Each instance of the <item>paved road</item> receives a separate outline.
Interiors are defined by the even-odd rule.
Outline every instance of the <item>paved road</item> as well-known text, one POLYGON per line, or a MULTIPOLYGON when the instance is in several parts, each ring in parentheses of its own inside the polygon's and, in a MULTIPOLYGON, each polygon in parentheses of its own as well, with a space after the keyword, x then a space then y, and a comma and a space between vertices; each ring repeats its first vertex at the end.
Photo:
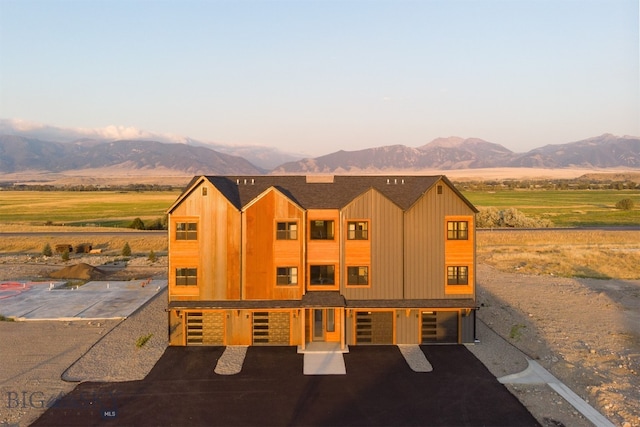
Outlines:
POLYGON ((596 231, 640 231, 640 225, 636 226, 612 226, 590 227, 559 228, 511 228, 507 227, 501 228, 477 228, 476 231, 479 232, 501 232, 524 231, 596 231))
POLYGON ((58 236, 90 236, 94 235, 120 237, 135 234, 150 235, 155 236, 162 235, 166 235, 168 231, 164 230, 124 231, 81 231, 81 229, 78 231, 50 231, 42 232, 44 231, 30 232, 0 232, 0 237, 23 237, 58 236))

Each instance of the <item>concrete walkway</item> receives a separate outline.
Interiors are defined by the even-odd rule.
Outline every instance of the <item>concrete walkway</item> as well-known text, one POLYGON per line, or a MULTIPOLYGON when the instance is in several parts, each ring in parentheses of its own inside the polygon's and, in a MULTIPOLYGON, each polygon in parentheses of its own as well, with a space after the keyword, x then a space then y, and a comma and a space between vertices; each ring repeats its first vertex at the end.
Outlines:
POLYGON ((528 367, 523 371, 518 373, 505 376, 498 378, 499 382, 505 384, 547 384, 577 410, 597 427, 614 427, 614 424, 596 410, 543 367, 531 359, 527 359, 528 363, 528 367))
POLYGON ((303 371, 303 375, 346 375, 346 369, 343 354, 349 352, 348 346, 341 350, 339 343, 314 342, 306 344, 304 351, 298 346, 298 353, 304 354, 303 371))

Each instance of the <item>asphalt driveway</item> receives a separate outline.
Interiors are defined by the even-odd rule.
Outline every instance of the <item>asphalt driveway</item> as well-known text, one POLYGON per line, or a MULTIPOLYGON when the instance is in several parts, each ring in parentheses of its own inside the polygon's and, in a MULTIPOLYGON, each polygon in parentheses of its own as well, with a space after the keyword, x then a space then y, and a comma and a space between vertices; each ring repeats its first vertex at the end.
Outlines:
POLYGON ((323 426, 539 426, 533 415, 462 345, 456 346, 421 346, 434 369, 430 373, 417 373, 411 370, 396 346, 354 346, 344 355, 347 375, 303 376, 303 356, 297 353, 295 347, 249 347, 242 371, 238 375, 224 376, 213 373, 216 364, 225 347, 169 347, 145 380, 120 383, 83 383, 51 407, 32 425, 37 426, 66 425, 88 425, 259 426, 312 425, 323 426))

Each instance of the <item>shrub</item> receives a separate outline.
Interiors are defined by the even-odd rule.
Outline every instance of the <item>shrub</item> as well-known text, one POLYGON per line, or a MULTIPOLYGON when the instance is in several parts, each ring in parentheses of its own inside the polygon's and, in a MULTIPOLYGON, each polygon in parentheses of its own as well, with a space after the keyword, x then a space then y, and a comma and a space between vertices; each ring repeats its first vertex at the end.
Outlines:
POLYGON ((141 230, 145 230, 146 228, 144 222, 138 217, 139 218, 135 218, 129 227, 129 228, 141 230))
POLYGON ((158 259, 157 258, 154 251, 152 250, 151 250, 148 256, 148 260, 152 262, 154 262, 158 259))
POLYGON ((502 227, 519 228, 547 228, 553 225, 551 221, 547 219, 539 219, 527 217, 525 214, 513 208, 503 210, 499 210, 494 207, 490 207, 485 209, 481 209, 476 218, 476 226, 480 228, 498 228, 502 227))
POLYGON ((42 255, 49 257, 53 255, 52 249, 49 243, 46 243, 42 251, 42 255))
POLYGON ((149 340, 152 336, 154 334, 150 333, 148 335, 144 335, 139 337, 136 342, 136 347, 138 348, 142 348, 149 340))
POLYGON ((131 249, 127 241, 125 244, 122 250, 121 255, 126 257, 131 256, 131 249))
POLYGON ((63 261, 68 261, 70 257, 70 253, 68 249, 66 249, 62 252, 61 257, 63 261))
POLYGON ((634 207, 634 201, 628 197, 617 202, 615 206, 617 209, 626 210, 632 210, 634 207))

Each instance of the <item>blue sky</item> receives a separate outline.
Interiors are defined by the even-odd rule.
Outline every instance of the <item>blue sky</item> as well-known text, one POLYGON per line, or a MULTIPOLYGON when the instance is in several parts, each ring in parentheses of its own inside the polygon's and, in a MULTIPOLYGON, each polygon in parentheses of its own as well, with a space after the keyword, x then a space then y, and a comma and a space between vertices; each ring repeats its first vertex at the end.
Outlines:
POLYGON ((0 0, 0 117, 69 128, 124 128, 191 137, 199 140, 232 145, 255 144, 315 155, 395 144, 418 147, 440 136, 478 137, 520 152, 539 146, 575 141, 604 133, 640 136, 638 0, 476 0, 242 1, 0 0))

